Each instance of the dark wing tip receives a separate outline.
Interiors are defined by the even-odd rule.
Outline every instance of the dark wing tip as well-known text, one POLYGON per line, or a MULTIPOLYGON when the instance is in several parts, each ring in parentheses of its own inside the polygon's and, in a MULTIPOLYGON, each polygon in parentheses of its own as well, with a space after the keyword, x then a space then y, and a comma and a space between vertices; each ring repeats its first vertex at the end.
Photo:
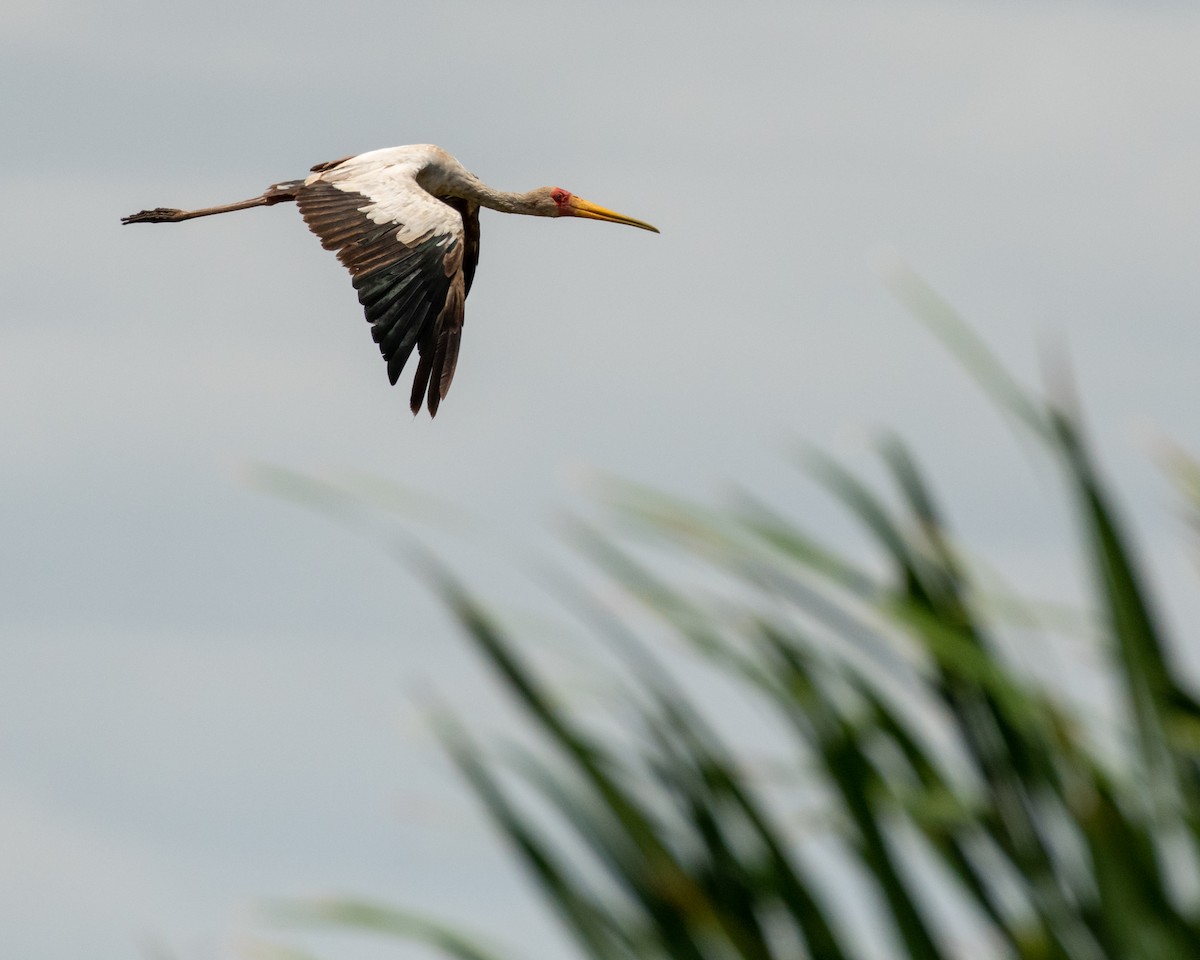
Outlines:
MULTIPOLYGON (((420 411, 433 367, 434 350, 422 345, 419 362, 414 377, 412 390, 410 396, 410 408, 415 417, 420 411)), ((430 409, 431 416, 436 415, 436 405, 431 402, 430 409)))

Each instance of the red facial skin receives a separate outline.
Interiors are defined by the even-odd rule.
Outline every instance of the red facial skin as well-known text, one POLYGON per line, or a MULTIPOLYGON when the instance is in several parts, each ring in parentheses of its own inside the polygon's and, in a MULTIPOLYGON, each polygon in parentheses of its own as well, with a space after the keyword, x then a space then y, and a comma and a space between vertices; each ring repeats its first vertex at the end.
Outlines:
POLYGON ((572 194, 568 191, 560 187, 556 187, 551 190, 551 196, 558 208, 558 216, 572 216, 573 212, 570 207, 570 202, 572 198, 572 194))

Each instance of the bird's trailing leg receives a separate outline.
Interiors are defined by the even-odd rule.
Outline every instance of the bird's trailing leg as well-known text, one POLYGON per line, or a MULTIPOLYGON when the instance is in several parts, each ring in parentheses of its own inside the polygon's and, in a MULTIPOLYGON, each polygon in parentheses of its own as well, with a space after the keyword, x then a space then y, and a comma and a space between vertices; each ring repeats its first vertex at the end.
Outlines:
POLYGON ((296 200, 298 189, 303 185, 303 181, 288 181, 272 185, 258 197, 230 204, 192 210, 185 210, 174 208, 157 208, 141 211, 122 218, 122 224, 175 222, 262 206, 268 206, 281 202, 296 200))

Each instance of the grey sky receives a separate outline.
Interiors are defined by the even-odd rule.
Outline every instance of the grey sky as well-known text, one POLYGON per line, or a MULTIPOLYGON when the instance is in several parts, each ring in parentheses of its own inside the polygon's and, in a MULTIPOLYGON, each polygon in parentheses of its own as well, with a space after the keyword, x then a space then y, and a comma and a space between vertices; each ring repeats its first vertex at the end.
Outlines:
POLYGON ((0 209, 0 450, 0 636, 0 953, 50 959, 131 957, 143 938, 163 938, 188 958, 235 954, 255 929, 245 914, 257 896, 356 891, 458 916, 549 956, 547 927, 516 884, 421 728, 409 693, 429 683, 465 707, 487 701, 481 681, 429 593, 367 538, 246 484, 246 464, 261 461, 320 476, 375 475, 451 503, 452 511, 409 509, 408 527, 457 565, 484 596, 513 612, 541 606, 522 565, 553 546, 553 517, 574 504, 580 468, 595 468, 711 499, 737 476, 833 537, 848 529, 786 463, 788 444, 800 436, 867 467, 871 428, 891 425, 910 438, 943 487, 961 531, 1020 585, 1053 592, 1074 584, 1051 471, 1031 465, 962 375, 884 290, 872 268, 881 250, 895 249, 959 307, 1021 375, 1036 379, 1041 345, 1065 344, 1102 451, 1176 596, 1195 585, 1168 495, 1143 441, 1161 433, 1195 446, 1200 164, 1200 13, 1185 5, 807 2, 752 7, 524 4, 10 2, 0 12, 0 209), (286 206, 174 226, 120 228, 119 216, 146 206, 231 202, 346 153, 411 142, 438 142, 491 185, 512 190, 553 183, 661 227, 661 237, 608 225, 482 215, 482 254, 455 385, 434 423, 408 415, 406 389, 391 389, 346 276, 286 206))

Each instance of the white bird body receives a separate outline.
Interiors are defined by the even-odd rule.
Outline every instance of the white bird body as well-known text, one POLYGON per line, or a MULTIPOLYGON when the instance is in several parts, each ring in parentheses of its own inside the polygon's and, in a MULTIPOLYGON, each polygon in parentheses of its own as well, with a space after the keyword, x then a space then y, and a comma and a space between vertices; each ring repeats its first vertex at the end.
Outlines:
POLYGON ((350 158, 329 169, 312 173, 304 182, 305 187, 321 182, 330 184, 343 191, 362 195, 372 201, 361 210, 373 222, 378 224, 393 223, 401 225, 396 238, 402 244, 412 244, 430 234, 462 237, 463 217, 436 197, 448 194, 453 180, 443 172, 455 169, 458 181, 477 180, 451 155, 435 145, 410 145, 376 150, 350 158))
POLYGON ((449 389, 458 357, 465 303, 478 259, 480 206, 511 213, 550 217, 573 216, 623 223, 657 232, 653 226, 597 206, 555 186, 520 193, 492 190, 440 147, 425 144, 386 148, 314 166, 308 178, 274 184, 256 198, 232 204, 188 211, 171 208, 145 210, 122 219, 124 223, 173 222, 288 201, 296 202, 308 226, 348 269, 394 385, 415 348, 420 356, 409 404, 415 414, 424 398, 432 416, 449 389))

